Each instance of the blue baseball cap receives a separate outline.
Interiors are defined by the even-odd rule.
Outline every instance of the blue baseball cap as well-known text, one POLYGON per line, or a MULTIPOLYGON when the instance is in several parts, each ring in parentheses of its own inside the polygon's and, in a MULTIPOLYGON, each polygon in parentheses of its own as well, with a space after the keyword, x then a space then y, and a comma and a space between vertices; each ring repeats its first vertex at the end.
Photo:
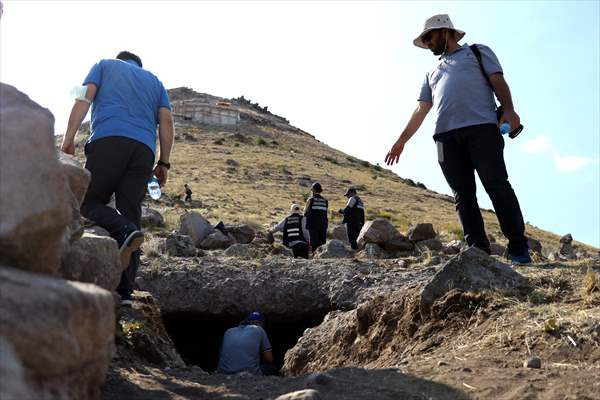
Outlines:
POLYGON ((252 312, 246 317, 245 321, 249 322, 252 321, 257 321, 264 322, 265 320, 265 318, 263 314, 259 312, 255 311, 256 312, 252 312))

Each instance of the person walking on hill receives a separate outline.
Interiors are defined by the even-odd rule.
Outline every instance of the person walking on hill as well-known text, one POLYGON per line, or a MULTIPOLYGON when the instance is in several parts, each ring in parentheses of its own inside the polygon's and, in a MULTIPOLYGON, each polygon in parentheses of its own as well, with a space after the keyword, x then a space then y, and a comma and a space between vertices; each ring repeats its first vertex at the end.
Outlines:
POLYGON ((302 215, 299 204, 291 204, 291 214, 280 221, 274 228, 269 231, 270 236, 271 235, 276 232, 283 232, 283 244, 292 250, 295 258, 300 257, 308 259, 311 252, 310 234, 306 226, 306 218, 302 215))
POLYGON ((508 250, 512 263, 530 263, 531 259, 529 255, 523 216, 516 196, 509 182, 503 154, 504 141, 498 126, 507 121, 513 129, 520 126, 520 118, 514 109, 509 88, 497 57, 489 47, 479 44, 472 46, 457 43, 466 33, 455 28, 448 15, 435 15, 426 21, 422 33, 412 42, 415 46, 432 51, 440 59, 436 67, 426 74, 416 108, 402 133, 384 159, 389 166, 397 162, 406 144, 419 128, 428 112, 433 108, 436 118, 434 140, 437 146, 438 161, 455 198, 455 203, 468 245, 477 247, 490 254, 490 245, 476 197, 475 170, 478 174, 492 202, 503 233, 508 238, 508 250), (498 122, 494 93, 501 102, 503 112, 498 122))
POLYGON ((220 354, 217 371, 218 373, 233 374, 241 372, 247 372, 256 375, 276 375, 277 370, 273 363, 273 359, 272 348, 267 335, 263 328, 265 320, 264 315, 259 312, 252 312, 236 327, 228 329, 224 334, 220 349, 220 354))
POLYGON ((145 195, 147 182, 154 173, 161 186, 166 185, 169 167, 169 159, 173 141, 173 122, 168 94, 159 79, 150 72, 142 68, 141 58, 132 53, 123 50, 115 59, 103 59, 93 66, 84 81, 85 94, 77 98, 71 112, 61 148, 66 154, 75 154, 74 138, 91 105, 91 134, 85 146, 86 163, 84 167, 91 172, 91 180, 81 207, 81 214, 107 230, 119 245, 121 263, 124 269, 117 289, 123 306, 131 305, 134 280, 139 265, 140 249, 144 236, 141 230, 141 203, 145 195), (156 129, 157 123, 160 148, 160 155, 155 167, 154 162, 156 150, 156 129), (115 209, 107 205, 113 193, 115 197, 115 209))
POLYGON ((192 191, 188 186, 187 184, 184 184, 185 192, 185 196, 186 194, 184 201, 188 201, 191 202, 192 200, 192 191))
POLYGON ((312 184, 311 190, 313 195, 307 200, 305 207, 304 214, 306 218, 306 225, 310 235, 310 240, 313 253, 318 249, 318 247, 326 243, 327 230, 328 226, 328 200, 321 196, 322 190, 322 186, 318 181, 312 184))
POLYGON ((357 250, 358 248, 357 239, 365 222, 365 215, 363 202, 357 194, 356 188, 349 188, 344 195, 348 200, 345 208, 339 211, 344 215, 342 223, 346 225, 348 238, 352 249, 357 250))

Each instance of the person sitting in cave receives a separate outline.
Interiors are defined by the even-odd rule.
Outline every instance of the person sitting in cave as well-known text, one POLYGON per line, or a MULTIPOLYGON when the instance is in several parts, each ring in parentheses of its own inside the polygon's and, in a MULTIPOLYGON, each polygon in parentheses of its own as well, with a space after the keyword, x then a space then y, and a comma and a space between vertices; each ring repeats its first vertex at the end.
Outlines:
POLYGON ((217 372, 228 374, 235 374, 241 372, 248 372, 255 375, 277 375, 277 369, 273 363, 273 359, 272 348, 266 333, 263 328, 265 322, 265 318, 263 314, 259 312, 252 312, 237 326, 227 330, 224 334, 221 346, 217 372))

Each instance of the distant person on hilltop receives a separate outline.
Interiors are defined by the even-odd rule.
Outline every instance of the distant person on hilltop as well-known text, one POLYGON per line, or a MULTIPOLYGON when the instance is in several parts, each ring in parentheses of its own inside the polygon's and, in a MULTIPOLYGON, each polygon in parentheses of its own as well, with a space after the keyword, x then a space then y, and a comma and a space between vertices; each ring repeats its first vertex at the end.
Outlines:
POLYGON ((268 232, 271 235, 276 232, 283 232, 283 244, 292 250, 295 258, 300 257, 308 259, 311 252, 310 238, 310 234, 306 226, 306 218, 302 215, 299 204, 291 204, 291 214, 286 217, 282 220, 273 228, 268 232))
POLYGON ((474 170, 478 174, 492 202, 503 233, 508 238, 508 250, 511 261, 515 263, 530 263, 524 221, 517 198, 509 182, 503 155, 504 140, 498 127, 508 121, 511 131, 520 126, 520 118, 514 109, 509 88, 504 78, 501 66, 494 52, 488 47, 480 44, 471 46, 457 44, 466 32, 455 29, 448 15, 435 15, 426 21, 422 33, 412 42, 415 46, 429 50, 441 60, 434 69, 427 73, 421 89, 417 106, 405 128, 384 159, 389 166, 397 162, 407 142, 416 132, 433 106, 436 118, 434 139, 437 145, 438 161, 455 198, 455 203, 468 245, 477 247, 490 254, 490 244, 484 228, 484 223, 476 198, 476 185, 474 170), (500 101, 503 111, 498 120, 494 92, 500 101))
POLYGON ((363 202, 357 194, 357 190, 354 188, 349 188, 344 195, 348 200, 345 208, 339 211, 344 215, 343 220, 343 224, 345 224, 349 241, 352 249, 357 250, 358 248, 357 239, 365 222, 365 215, 363 202))
POLYGON ((134 280, 139 265, 140 247, 145 235, 141 232, 141 203, 144 197, 148 180, 154 173, 162 187, 167 181, 170 154, 173 141, 173 123, 168 95, 160 80, 150 72, 143 69, 141 60, 137 55, 124 51, 118 54, 116 59, 103 59, 93 66, 83 83, 82 92, 76 100, 71 112, 61 148, 66 154, 75 154, 74 138, 91 105, 92 107, 90 136, 85 146, 86 163, 84 167, 91 172, 91 181, 81 207, 81 214, 107 230, 118 243, 120 250, 120 261, 124 269, 117 291, 121 297, 121 306, 131 306, 134 280), (158 123, 159 127, 160 156, 154 168, 154 162, 156 150, 156 127, 158 123), (114 192, 116 209, 107 206, 114 192))
POLYGON ((228 374, 233 374, 241 372, 248 372, 255 375, 276 375, 277 370, 273 363, 273 357, 271 345, 266 333, 263 328, 265 320, 264 315, 259 312, 252 312, 236 327, 228 329, 224 334, 221 346, 217 372, 228 374))
POLYGON ((322 190, 322 185, 318 182, 314 182, 311 189, 313 195, 307 200, 305 207, 304 214, 306 218, 306 225, 310 235, 310 240, 313 253, 318 249, 318 247, 326 243, 327 230, 328 226, 328 200, 321 196, 322 190))
POLYGON ((184 201, 192 201, 192 190, 189 188, 187 184, 184 184, 185 192, 185 196, 186 194, 184 201))

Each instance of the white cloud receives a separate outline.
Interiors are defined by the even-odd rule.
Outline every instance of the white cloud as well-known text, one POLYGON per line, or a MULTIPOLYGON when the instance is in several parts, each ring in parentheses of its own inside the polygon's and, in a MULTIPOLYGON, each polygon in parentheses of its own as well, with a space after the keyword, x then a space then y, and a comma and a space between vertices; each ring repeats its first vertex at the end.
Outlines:
POLYGON ((556 151, 554 151, 553 158, 555 164, 558 170, 562 172, 570 172, 575 171, 587 165, 595 162, 596 161, 587 157, 579 156, 562 156, 556 151))
POLYGON ((548 138, 542 135, 538 135, 533 139, 529 140, 524 144, 523 149, 528 153, 541 153, 546 152, 552 150, 552 147, 548 138))
POLYGON ((557 170, 561 172, 573 172, 591 164, 598 163, 598 160, 583 156, 571 155, 562 155, 551 145, 549 138, 543 135, 539 135, 528 141, 522 146, 524 151, 531 154, 539 154, 546 153, 551 154, 557 170))

